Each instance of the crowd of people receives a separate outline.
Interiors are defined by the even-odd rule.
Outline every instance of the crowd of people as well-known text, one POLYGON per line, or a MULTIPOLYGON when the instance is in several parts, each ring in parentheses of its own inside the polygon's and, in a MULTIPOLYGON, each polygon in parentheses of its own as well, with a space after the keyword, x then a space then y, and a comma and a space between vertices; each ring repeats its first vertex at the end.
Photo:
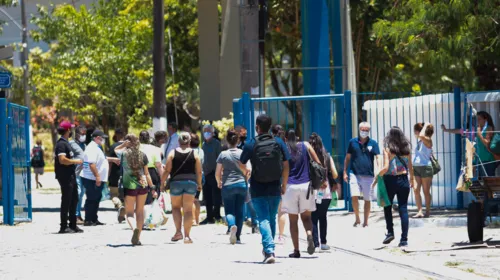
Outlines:
MULTIPOLYGON (((307 240, 307 253, 312 254, 320 250, 329 250, 327 239, 327 213, 334 193, 340 195, 341 181, 331 155, 327 152, 319 135, 313 132, 308 139, 300 139, 293 128, 286 131, 279 125, 273 125, 270 116, 261 115, 256 118, 256 137, 247 141, 247 129, 241 126, 228 129, 223 147, 212 125, 205 125, 202 130, 203 144, 196 133, 179 131, 175 123, 168 124, 168 131, 155 132, 154 137, 144 130, 138 136, 117 130, 107 156, 102 149, 108 136, 98 129, 90 134, 90 142, 86 140, 87 128, 80 126, 75 129, 75 138, 71 141, 73 125, 66 121, 60 123, 58 131, 61 136, 55 148, 55 172, 62 191, 60 233, 83 233, 77 225, 90 226, 105 225, 97 218, 104 185, 109 187, 111 197, 118 211, 118 222, 127 221, 133 232, 131 244, 141 245, 140 238, 144 223, 144 207, 168 189, 170 193, 175 233, 171 240, 193 244, 192 227, 222 221, 221 209, 223 205, 230 244, 240 244, 242 230, 246 220, 252 228, 252 233, 261 233, 264 259, 264 263, 275 263, 275 244, 284 242, 284 229, 287 215, 294 249, 289 258, 300 258, 299 237, 299 217, 307 240), (325 175, 318 186, 312 181, 317 165, 325 170, 325 175), (206 218, 200 222, 200 193, 206 206, 206 218), (86 197, 84 206, 85 218, 81 212, 84 193, 86 197)), ((438 171, 434 165, 433 142, 434 126, 429 123, 416 123, 413 130, 418 143, 413 153, 410 140, 400 128, 392 127, 385 136, 382 152, 376 141, 370 137, 370 123, 359 123, 359 136, 349 142, 343 170, 343 180, 348 184, 355 215, 354 227, 361 226, 359 199, 364 199, 364 211, 363 228, 369 225, 371 201, 376 200, 374 189, 379 179, 384 180, 390 202, 396 197, 402 230, 399 246, 407 246, 409 225, 408 204, 410 189, 414 188, 417 207, 416 219, 430 216, 432 178, 438 171), (425 206, 424 214, 421 190, 423 190, 425 206)), ((490 117, 479 112, 478 155, 485 162, 498 157, 488 147, 494 127, 490 117)), ((387 230, 383 243, 388 244, 395 239, 391 204, 383 207, 387 230)), ((485 173, 493 174, 495 169, 486 168, 485 173)), ((445 132, 462 133, 444 128, 445 132)))

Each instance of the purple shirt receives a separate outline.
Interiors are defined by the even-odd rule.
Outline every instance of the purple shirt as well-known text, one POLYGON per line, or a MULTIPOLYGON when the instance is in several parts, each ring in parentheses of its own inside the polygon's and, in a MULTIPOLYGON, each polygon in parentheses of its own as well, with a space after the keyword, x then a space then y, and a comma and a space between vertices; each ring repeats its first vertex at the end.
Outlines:
POLYGON ((302 184, 306 183, 310 181, 309 170, 309 155, 306 146, 302 141, 297 144, 297 151, 292 151, 289 146, 288 148, 291 156, 289 161, 290 169, 288 184, 302 184))

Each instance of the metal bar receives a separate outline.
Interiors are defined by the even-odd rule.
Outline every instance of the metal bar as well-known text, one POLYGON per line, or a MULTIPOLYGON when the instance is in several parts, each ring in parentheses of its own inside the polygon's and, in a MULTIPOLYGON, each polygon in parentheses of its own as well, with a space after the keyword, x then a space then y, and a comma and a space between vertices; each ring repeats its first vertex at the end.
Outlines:
POLYGON ((263 101, 302 101, 306 100, 309 101, 316 100, 329 99, 342 98, 344 94, 328 94, 324 95, 305 95, 297 96, 277 97, 256 98, 252 98, 252 101, 256 102, 263 101))
MULTIPOLYGON (((351 128, 352 126, 352 120, 351 95, 351 91, 345 91, 344 98, 345 127, 347 128, 351 128)), ((349 212, 353 212, 352 202, 351 204, 350 201, 350 191, 345 182, 343 183, 344 187, 344 194, 346 194, 346 200, 345 202, 346 208, 349 212)), ((346 129, 345 131, 344 144, 344 151, 347 151, 347 146, 349 142, 352 137, 352 129, 346 129)), ((349 171, 348 167, 343 168, 349 171)))
POLYGON ((25 132, 26 161, 27 182, 26 195, 28 203, 28 218, 31 222, 32 220, 32 209, 31 180, 31 172, 30 151, 30 133, 29 129, 30 125, 30 110, 27 108, 25 108, 25 129, 24 134, 25 132))
MULTIPOLYGON (((8 224, 13 225, 14 223, 14 185, 15 187, 14 180, 14 169, 12 165, 13 152, 12 145, 12 141, 13 125, 8 124, 7 133, 7 146, 9 147, 7 153, 8 162, 5 167, 8 171, 7 189, 9 187, 9 196, 5 199, 9 199, 9 211, 8 224)), ((12 107, 9 102, 7 105, 7 109, 8 123, 10 118, 12 120, 12 107)))
MULTIPOLYGON (((7 153, 8 145, 0 145, 1 160, 2 166, 2 202, 4 211, 3 212, 3 220, 4 224, 11 224, 10 219, 10 201, 8 198, 10 197, 9 190, 9 171, 8 167, 9 165, 7 153)), ((0 101, 0 139, 7 140, 7 104, 6 99, 1 98, 0 101)))
POLYGON ((280 115, 279 110, 280 112, 279 108, 280 102, 276 102, 277 119, 277 121, 278 125, 280 122, 280 115))
MULTIPOLYGON (((454 101, 455 123, 455 127, 459 127, 461 122, 460 120, 461 112, 461 90, 459 87, 455 87, 454 90, 454 101)), ((457 163, 461 162, 462 156, 462 150, 457 148, 461 146, 461 135, 457 135, 455 136, 455 140, 456 154, 455 161, 457 164, 456 168, 457 176, 459 175, 460 171, 460 165, 457 163)), ((463 192, 457 192, 457 208, 461 209, 462 207, 463 209, 463 192)))

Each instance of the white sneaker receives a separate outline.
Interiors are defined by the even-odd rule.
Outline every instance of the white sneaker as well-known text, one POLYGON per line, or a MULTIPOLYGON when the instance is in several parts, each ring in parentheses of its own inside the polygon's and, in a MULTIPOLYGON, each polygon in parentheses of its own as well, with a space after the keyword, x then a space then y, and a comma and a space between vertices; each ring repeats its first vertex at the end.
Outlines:
POLYGON ((321 244, 321 247, 320 247, 322 251, 329 251, 331 249, 329 245, 325 244, 321 244))
POLYGON ((237 240, 236 234, 237 230, 237 226, 233 225, 230 229, 230 236, 229 241, 230 239, 230 244, 236 244, 237 240))

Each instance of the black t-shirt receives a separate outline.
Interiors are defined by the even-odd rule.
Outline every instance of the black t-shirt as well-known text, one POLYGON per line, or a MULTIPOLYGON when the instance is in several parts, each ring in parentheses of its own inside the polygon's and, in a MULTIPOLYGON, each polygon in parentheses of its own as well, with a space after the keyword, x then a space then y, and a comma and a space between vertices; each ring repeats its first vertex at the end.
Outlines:
MULTIPOLYGON (((120 166, 114 163, 111 163, 110 173, 108 181, 109 185, 109 186, 114 187, 118 186, 118 182, 121 175, 121 170, 120 166)), ((116 148, 124 142, 120 141, 119 142, 115 142, 110 148, 109 152, 108 157, 118 157, 115 151, 116 148)))
POLYGON ((67 139, 62 137, 56 142, 55 153, 55 171, 56 179, 61 179, 68 178, 72 175, 75 175, 75 165, 64 165, 59 162, 59 155, 65 155, 69 159, 73 159, 74 155, 73 151, 67 139))

